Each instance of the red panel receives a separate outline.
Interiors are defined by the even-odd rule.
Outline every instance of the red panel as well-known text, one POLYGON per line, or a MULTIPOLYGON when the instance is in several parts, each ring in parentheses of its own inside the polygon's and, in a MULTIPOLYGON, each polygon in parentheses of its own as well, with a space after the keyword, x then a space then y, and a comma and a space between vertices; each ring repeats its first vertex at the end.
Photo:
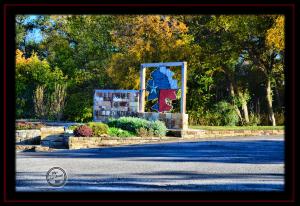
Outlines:
POLYGON ((172 109, 172 105, 169 105, 166 101, 166 99, 175 100, 176 100, 176 89, 160 89, 159 94, 159 112, 170 111, 172 109))

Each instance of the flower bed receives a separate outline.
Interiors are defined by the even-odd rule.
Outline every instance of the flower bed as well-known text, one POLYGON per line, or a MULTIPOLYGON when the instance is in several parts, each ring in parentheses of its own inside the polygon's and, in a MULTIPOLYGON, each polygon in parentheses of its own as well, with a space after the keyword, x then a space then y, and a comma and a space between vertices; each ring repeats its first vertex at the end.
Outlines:
POLYGON ((73 129, 74 136, 79 137, 97 137, 101 136, 122 137, 131 137, 135 136, 146 137, 161 137, 166 135, 167 128, 163 122, 159 121, 149 121, 144 119, 132 117, 123 117, 116 119, 110 119, 107 125, 103 123, 99 122, 90 122, 84 125, 68 128, 68 130, 73 129))

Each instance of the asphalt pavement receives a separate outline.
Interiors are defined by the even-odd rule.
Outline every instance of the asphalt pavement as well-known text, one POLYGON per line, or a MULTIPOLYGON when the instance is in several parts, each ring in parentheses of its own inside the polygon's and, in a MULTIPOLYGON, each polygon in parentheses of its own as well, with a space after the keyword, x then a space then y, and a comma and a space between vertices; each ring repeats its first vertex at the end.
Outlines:
POLYGON ((208 139, 193 141, 185 140, 185 141, 149 144, 74 150, 59 150, 52 152, 17 152, 16 171, 16 191, 23 191, 139 191, 284 191, 284 136, 256 136, 254 137, 232 137, 217 139, 208 139), (48 183, 46 179, 47 172, 54 167, 61 167, 66 173, 67 178, 64 186, 56 187, 48 183))

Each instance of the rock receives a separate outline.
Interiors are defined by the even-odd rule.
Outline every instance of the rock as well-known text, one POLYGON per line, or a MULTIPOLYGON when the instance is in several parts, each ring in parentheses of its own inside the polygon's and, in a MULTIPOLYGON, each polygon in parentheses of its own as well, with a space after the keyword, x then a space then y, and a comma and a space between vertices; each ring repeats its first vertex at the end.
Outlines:
POLYGON ((44 146, 36 146, 35 149, 36 152, 48 152, 53 150, 54 149, 44 146))

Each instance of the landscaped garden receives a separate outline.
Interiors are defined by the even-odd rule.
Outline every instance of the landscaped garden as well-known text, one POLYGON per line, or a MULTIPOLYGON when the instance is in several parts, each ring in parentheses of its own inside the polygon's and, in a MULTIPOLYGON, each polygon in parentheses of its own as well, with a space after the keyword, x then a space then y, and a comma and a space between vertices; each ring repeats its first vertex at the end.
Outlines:
POLYGON ((118 137, 131 137, 135 136, 146 137, 161 137, 166 135, 167 129, 164 123, 160 121, 150 121, 143 119, 132 117, 123 117, 116 119, 110 119, 107 124, 99 122, 89 122, 85 124, 78 126, 72 126, 67 129, 73 130, 74 136, 81 137, 99 137, 103 136, 118 137))

